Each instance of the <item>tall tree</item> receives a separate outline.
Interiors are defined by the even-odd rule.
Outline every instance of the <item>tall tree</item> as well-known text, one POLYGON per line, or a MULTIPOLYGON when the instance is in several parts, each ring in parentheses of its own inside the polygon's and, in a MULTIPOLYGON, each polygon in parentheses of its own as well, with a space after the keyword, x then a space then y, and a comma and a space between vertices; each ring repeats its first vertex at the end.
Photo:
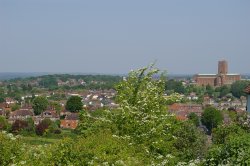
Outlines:
POLYGON ((166 84, 165 89, 168 91, 172 91, 183 94, 187 91, 186 90, 181 81, 176 81, 172 79, 172 80, 167 81, 166 84))
POLYGON ((234 96, 238 98, 239 98, 244 95, 245 95, 244 92, 244 90, 250 82, 245 80, 240 80, 242 81, 237 81, 232 84, 231 87, 231 91, 233 95, 234 96))
POLYGON ((199 118, 197 114, 193 112, 188 115, 188 119, 192 121, 192 122, 195 126, 199 126, 199 118))
POLYGON ((83 105, 81 99, 82 101, 81 97, 77 96, 74 96, 70 97, 67 101, 66 105, 66 109, 72 112, 80 112, 78 111, 82 110, 83 105))
POLYGON ((33 101, 33 106, 32 106, 34 110, 35 115, 39 115, 40 114, 47 109, 49 103, 46 97, 42 96, 37 96, 39 97, 35 97, 35 99, 33 101))
POLYGON ((201 119, 202 124, 206 126, 210 133, 211 133, 212 129, 215 128, 222 122, 223 118, 222 113, 218 110, 212 107, 207 107, 209 108, 206 108, 202 114, 201 119))

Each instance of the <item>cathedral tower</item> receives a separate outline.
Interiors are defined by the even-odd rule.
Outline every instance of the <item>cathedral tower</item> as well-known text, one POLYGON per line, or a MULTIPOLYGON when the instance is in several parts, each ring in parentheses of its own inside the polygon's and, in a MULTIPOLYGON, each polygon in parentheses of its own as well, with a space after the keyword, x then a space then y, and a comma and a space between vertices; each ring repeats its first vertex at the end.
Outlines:
POLYGON ((228 65, 227 61, 223 60, 221 61, 219 61, 218 64, 218 74, 220 74, 224 75, 228 74, 228 65))

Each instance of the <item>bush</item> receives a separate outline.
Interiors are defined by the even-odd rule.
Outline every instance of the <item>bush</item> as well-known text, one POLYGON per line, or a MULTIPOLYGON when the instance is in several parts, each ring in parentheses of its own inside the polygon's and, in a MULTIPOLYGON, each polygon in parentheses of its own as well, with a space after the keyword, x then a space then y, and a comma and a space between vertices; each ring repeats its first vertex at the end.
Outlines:
POLYGON ((36 134, 42 136, 52 123, 53 122, 49 119, 45 119, 41 121, 36 127, 36 134))
POLYGON ((244 134, 240 135, 234 136, 228 138, 223 144, 216 146, 213 147, 209 152, 206 159, 205 165, 250 165, 250 135, 248 134, 244 134))
POLYGON ((0 116, 0 130, 8 130, 10 126, 8 122, 4 116, 0 116))
POLYGON ((22 145, 20 139, 16 137, 11 134, 7 134, 3 132, 0 132, 0 165, 4 166, 7 165, 11 165, 16 162, 16 161, 21 160, 21 156, 23 153, 23 151, 21 149, 22 145))
POLYGON ((52 132, 55 134, 61 134, 62 132, 60 129, 56 129, 52 132))
POLYGON ((192 112, 193 113, 188 114, 188 118, 194 125, 198 127, 200 125, 200 121, 198 115, 196 113, 192 112))
POLYGON ((238 137, 236 136, 241 135, 245 133, 246 133, 246 131, 236 124, 231 124, 229 125, 221 125, 214 129, 213 128, 212 140, 214 144, 224 144, 227 140, 229 137, 233 136, 238 137))

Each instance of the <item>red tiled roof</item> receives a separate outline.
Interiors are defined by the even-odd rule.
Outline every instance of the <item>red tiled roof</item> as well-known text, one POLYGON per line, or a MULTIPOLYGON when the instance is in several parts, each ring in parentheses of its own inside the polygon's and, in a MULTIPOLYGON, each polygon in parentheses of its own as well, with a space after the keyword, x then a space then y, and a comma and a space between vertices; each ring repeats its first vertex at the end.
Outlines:
POLYGON ((173 112, 177 111, 181 111, 194 112, 201 112, 202 110, 202 105, 196 104, 185 104, 175 103, 169 107, 170 112, 171 111, 175 111, 173 112))
POLYGON ((19 109, 21 110, 17 110, 13 112, 11 112, 11 116, 28 116, 26 115, 31 116, 35 115, 34 114, 33 112, 27 109, 19 109))

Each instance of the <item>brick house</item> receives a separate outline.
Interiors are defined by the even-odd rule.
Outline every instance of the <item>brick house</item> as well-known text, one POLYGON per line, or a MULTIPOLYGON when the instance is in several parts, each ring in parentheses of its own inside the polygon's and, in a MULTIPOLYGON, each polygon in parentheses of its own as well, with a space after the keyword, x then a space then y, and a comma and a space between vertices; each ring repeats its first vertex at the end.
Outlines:
POLYGON ((77 113, 73 113, 66 115, 65 119, 61 120, 61 122, 60 127, 62 128, 75 129, 77 127, 79 120, 79 114, 77 113))

